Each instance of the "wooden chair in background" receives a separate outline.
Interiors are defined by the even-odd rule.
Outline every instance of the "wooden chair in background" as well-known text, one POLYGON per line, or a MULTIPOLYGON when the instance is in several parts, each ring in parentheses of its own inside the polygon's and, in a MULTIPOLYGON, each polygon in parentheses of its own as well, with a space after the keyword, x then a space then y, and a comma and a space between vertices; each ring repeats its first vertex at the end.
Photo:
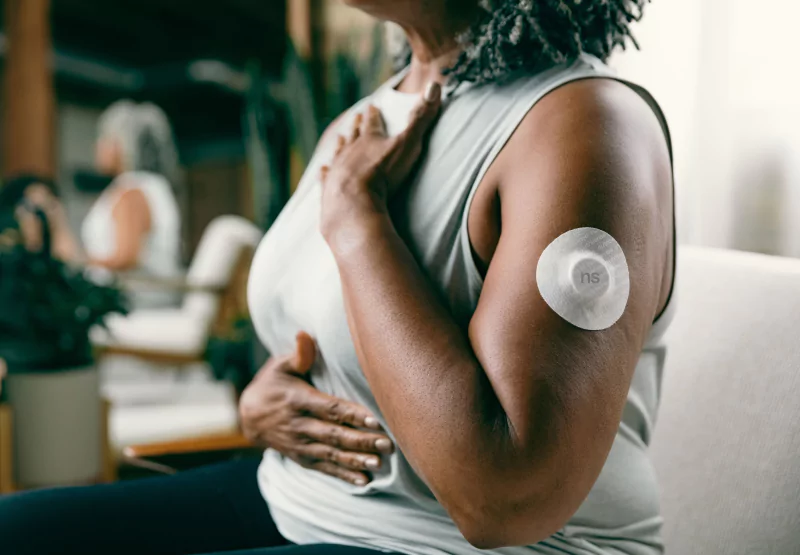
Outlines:
MULTIPOLYGON (((186 461, 195 457, 204 462, 210 457, 224 458, 240 453, 258 450, 238 429, 220 433, 214 433, 181 439, 135 445, 127 445, 122 450, 122 463, 163 474, 170 474, 176 472, 177 468, 158 462, 165 459, 172 460, 183 457, 186 461)), ((246 311, 246 285, 252 252, 244 252, 237 265, 235 276, 230 288, 223 293, 220 311, 212 333, 212 337, 235 339, 235 324, 246 311)), ((153 362, 172 364, 178 363, 189 364, 199 361, 175 356, 165 356, 159 353, 145 353, 144 358, 153 362)), ((108 352, 129 355, 134 353, 119 350, 108 352)))
MULTIPOLYGON (((204 234, 184 282, 160 282, 149 280, 129 280, 125 286, 136 289, 153 287, 184 293, 184 299, 180 308, 136 311, 127 316, 110 318, 108 331, 100 331, 94 339, 100 361, 121 357, 143 361, 153 368, 183 369, 195 368, 207 362, 212 343, 237 343, 245 340, 240 323, 247 320, 246 286, 252 257, 262 234, 254 225, 241 217, 225 216, 213 220, 204 234)), ((152 385, 155 401, 151 403, 133 403, 129 405, 111 398, 109 428, 111 447, 118 459, 130 445, 189 440, 207 435, 236 433, 238 427, 237 392, 231 384, 212 380, 172 384, 175 397, 167 402, 158 401, 163 392, 164 384, 148 384, 146 376, 140 385, 146 389, 152 385)))

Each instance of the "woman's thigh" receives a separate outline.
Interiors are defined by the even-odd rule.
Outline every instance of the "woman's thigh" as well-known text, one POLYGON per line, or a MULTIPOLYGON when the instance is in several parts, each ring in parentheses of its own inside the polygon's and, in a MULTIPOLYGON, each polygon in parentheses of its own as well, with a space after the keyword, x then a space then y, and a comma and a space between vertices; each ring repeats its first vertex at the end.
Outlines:
POLYGON ((219 551, 231 551, 282 545, 286 543, 276 530, 257 485, 258 460, 247 460, 202 468, 171 476, 94 486, 34 491, 0 498, 0 554, 11 555, 62 553, 133 555, 186 555, 219 551))
POLYGON ((230 552, 206 554, 207 555, 393 555, 381 551, 343 545, 333 544, 320 544, 298 545, 291 544, 279 547, 256 549, 230 552))

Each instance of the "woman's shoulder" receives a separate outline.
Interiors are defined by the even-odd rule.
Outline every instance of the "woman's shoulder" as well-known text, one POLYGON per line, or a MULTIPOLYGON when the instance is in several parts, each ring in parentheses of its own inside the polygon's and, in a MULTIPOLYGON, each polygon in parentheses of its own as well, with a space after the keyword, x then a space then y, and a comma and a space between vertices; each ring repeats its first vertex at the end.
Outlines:
POLYGON ((167 178, 159 174, 147 172, 128 172, 117 177, 111 187, 114 187, 116 193, 121 196, 123 193, 131 191, 139 191, 146 197, 154 202, 159 202, 165 200, 172 202, 175 198, 173 188, 167 178))
POLYGON ((165 218, 174 219, 179 218, 178 211, 177 199, 170 183, 164 176, 147 172, 128 172, 118 176, 109 188, 109 193, 114 210, 124 203, 134 204, 140 209, 147 208, 159 221, 165 218))
POLYGON ((508 85, 523 90, 521 96, 528 102, 515 135, 526 136, 525 141, 538 137, 546 140, 547 131, 556 131, 564 127, 572 128, 578 140, 581 136, 589 138, 596 133, 608 137, 610 132, 621 130, 634 133, 661 144, 667 131, 663 115, 652 96, 643 88, 620 77, 615 70, 596 57, 583 53, 574 61, 558 65, 536 74, 521 77, 508 85))
POLYGON ((164 188, 171 189, 170 182, 162 175, 150 172, 142 171, 133 171, 123 173, 116 177, 109 188, 115 188, 119 190, 130 189, 164 188))

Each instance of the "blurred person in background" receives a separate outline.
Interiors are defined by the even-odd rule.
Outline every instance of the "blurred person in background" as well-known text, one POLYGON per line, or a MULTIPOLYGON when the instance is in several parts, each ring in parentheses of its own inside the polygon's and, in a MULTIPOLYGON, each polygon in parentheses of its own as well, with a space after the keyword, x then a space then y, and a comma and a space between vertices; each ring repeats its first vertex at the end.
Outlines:
MULTIPOLYGON (((162 110, 153 104, 138 104, 124 100, 111 105, 100 117, 95 157, 96 173, 80 173, 76 175, 76 184, 83 189, 103 189, 82 223, 81 237, 89 266, 115 273, 138 274, 157 279, 173 279, 181 274, 181 223, 180 212, 173 188, 178 169, 178 157, 170 124, 162 110)), ((172 303, 172 295, 163 293, 137 293, 133 299, 135 309, 172 303)))
POLYGON ((249 297, 254 326, 273 357, 241 397, 240 411, 246 435, 267 448, 263 460, 234 462, 168 477, 121 484, 30 493, 0 500, 0 544, 8 554, 59 552, 184 555, 254 549, 251 553, 298 555, 393 553, 471 555, 487 550, 495 554, 652 555, 663 553, 658 487, 647 450, 655 417, 663 358, 661 338, 671 318, 674 269, 674 220, 671 159, 666 121, 652 98, 645 90, 615 78, 603 61, 630 39, 629 26, 640 16, 645 0, 348 0, 348 4, 403 27, 412 53, 407 67, 333 123, 323 137, 297 191, 260 246, 251 271, 249 297), (580 227, 602 228, 624 248, 632 284, 626 312, 613 327, 587 332, 563 321, 542 299, 535 279, 543 250, 561 234, 580 227))
POLYGON ((177 155, 169 123, 164 113, 154 105, 121 101, 108 108, 100 118, 95 154, 95 172, 79 172, 75 177, 77 186, 83 190, 102 191, 83 222, 81 232, 82 245, 75 240, 57 187, 52 179, 42 176, 23 174, 7 179, 0 190, 0 209, 2 213, 15 219, 27 247, 33 251, 41 246, 41 228, 35 213, 38 208, 46 215, 51 229, 53 255, 67 262, 82 263, 114 273, 135 273, 160 278, 173 278, 180 274, 181 258, 180 213, 170 180, 174 180, 177 173, 177 155))

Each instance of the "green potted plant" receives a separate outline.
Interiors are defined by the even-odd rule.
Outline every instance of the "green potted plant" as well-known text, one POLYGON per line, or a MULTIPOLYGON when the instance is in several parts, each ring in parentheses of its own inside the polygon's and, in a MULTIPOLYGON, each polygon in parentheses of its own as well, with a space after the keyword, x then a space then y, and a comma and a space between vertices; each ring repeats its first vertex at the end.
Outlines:
POLYGON ((5 360, 8 375, 0 399, 10 404, 14 413, 15 461, 18 486, 35 487, 90 482, 101 473, 103 416, 98 374, 89 337, 90 328, 101 324, 108 313, 126 313, 126 301, 118 288, 97 285, 86 278, 81 270, 52 257, 49 226, 45 213, 33 206, 25 208, 34 212, 39 219, 43 236, 40 251, 31 251, 24 246, 19 228, 13 215, 6 214, 0 222, 0 358, 5 360))

